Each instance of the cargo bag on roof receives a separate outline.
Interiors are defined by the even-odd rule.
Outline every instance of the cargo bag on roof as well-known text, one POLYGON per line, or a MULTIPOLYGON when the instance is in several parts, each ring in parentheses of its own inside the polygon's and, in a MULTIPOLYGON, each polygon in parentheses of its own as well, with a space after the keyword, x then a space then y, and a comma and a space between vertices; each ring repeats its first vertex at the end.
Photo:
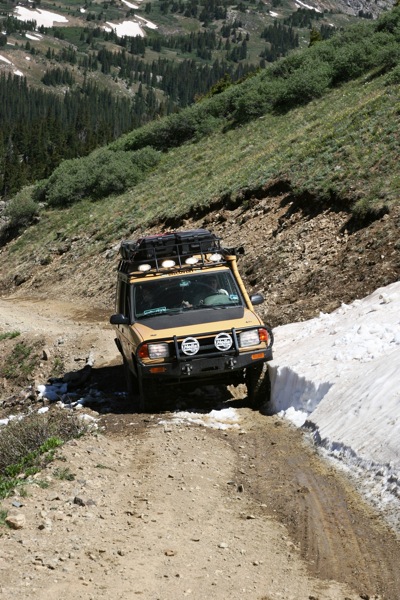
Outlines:
POLYGON ((176 238, 179 249, 180 255, 189 255, 215 252, 220 249, 219 240, 215 235, 204 229, 197 229, 188 231, 176 232, 176 238))
POLYGON ((120 249, 120 253, 123 260, 132 261, 141 261, 189 256, 196 254, 217 252, 220 248, 219 240, 215 235, 204 229, 197 229, 186 231, 169 233, 141 238, 136 241, 122 241, 120 249))

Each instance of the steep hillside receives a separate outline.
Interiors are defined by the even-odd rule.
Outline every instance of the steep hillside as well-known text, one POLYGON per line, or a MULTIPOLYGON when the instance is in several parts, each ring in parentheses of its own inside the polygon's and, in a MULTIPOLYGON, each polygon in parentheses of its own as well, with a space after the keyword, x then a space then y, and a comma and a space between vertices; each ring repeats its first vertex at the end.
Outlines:
MULTIPOLYGON (((38 9, 0 1, 0 123, 0 196, 9 199, 24 186, 49 176, 62 160, 83 156, 139 126, 193 104, 196 100, 265 68, 285 56, 357 23, 368 25, 387 8, 387 1, 316 2, 312 5, 290 0, 274 0, 271 4, 246 0, 235 5, 223 0, 217 3, 206 0, 159 0, 133 3, 122 0, 79 6, 69 0, 61 0, 56 4, 43 1, 38 9)), ((363 63, 366 50, 356 61, 363 63)))
POLYGON ((2 294, 32 295, 83 301, 112 310, 119 241, 151 231, 204 226, 219 232, 227 245, 243 245, 247 251, 241 266, 250 287, 266 294, 264 313, 272 325, 306 318, 366 294, 397 279, 400 271, 399 214, 400 181, 398 175, 400 103, 398 58, 400 9, 396 9, 372 25, 358 27, 279 62, 276 66, 181 113, 150 124, 123 137, 89 157, 63 163, 49 179, 18 194, 9 205, 15 228, 5 224, 0 259, 2 294), (18 238, 12 240, 25 212, 34 221, 18 238))
MULTIPOLYGON (((278 186, 250 197, 246 205, 226 205, 222 202, 196 216, 158 223, 140 230, 140 234, 159 232, 174 228, 206 227, 218 233, 227 245, 245 246, 245 254, 238 263, 250 290, 263 292, 267 301, 261 308, 266 320, 274 326, 316 316, 321 311, 330 312, 342 303, 366 296, 377 288, 397 280, 400 274, 400 212, 398 208, 376 220, 357 226, 349 213, 338 206, 310 212, 309 207, 300 199, 285 191, 277 193, 278 186)), ((101 237, 101 233, 76 231, 76 236, 64 238, 61 231, 55 233, 52 243, 43 241, 43 245, 51 258, 46 265, 41 248, 24 254, 13 252, 14 245, 1 251, 0 260, 2 273, 1 288, 3 295, 68 300, 113 311, 118 239, 105 248, 96 237, 101 237)), ((40 224, 36 232, 40 237, 40 224)))

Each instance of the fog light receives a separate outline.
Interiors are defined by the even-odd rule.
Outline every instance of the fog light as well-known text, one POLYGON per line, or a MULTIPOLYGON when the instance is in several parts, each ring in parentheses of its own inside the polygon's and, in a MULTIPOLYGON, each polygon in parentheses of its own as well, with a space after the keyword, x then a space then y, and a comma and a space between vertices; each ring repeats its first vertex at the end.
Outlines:
POLYGON ((151 270, 151 265, 147 264, 141 264, 140 266, 139 264, 138 270, 141 272, 146 272, 150 270, 151 270))
POLYGON ((222 255, 217 253, 216 253, 209 256, 209 260, 212 262, 220 262, 222 259, 222 255))
POLYGON ((165 268, 170 268, 175 266, 176 265, 175 261, 171 260, 164 260, 161 264, 162 267, 165 268))
POLYGON ((246 347, 258 345, 260 343, 260 339, 259 334, 257 329, 253 329, 251 330, 243 331, 239 336, 239 343, 240 347, 246 347))
POLYGON ((169 348, 167 343, 150 343, 152 344, 148 344, 148 354, 150 359, 165 358, 169 356, 169 348))

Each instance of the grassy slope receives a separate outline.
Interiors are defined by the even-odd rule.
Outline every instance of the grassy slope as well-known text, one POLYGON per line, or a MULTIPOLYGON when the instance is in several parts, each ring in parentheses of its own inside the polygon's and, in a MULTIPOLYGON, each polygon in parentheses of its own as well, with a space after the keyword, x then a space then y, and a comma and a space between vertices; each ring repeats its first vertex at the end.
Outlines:
MULTIPOLYGON (((86 201, 60 211, 56 210, 43 213, 40 226, 28 229, 11 248, 17 260, 28 247, 43 255, 56 238, 55 232, 62 232, 60 239, 75 236, 91 236, 88 251, 94 254, 156 221, 185 215, 195 208, 209 206, 213 201, 240 198, 280 180, 288 182, 296 194, 307 194, 315 210, 319 204, 346 207, 350 211, 356 207, 358 215, 388 209, 398 202, 400 185, 398 170, 399 149, 400 91, 391 74, 381 75, 376 71, 332 90, 319 99, 280 115, 269 113, 248 123, 224 132, 220 129, 196 142, 191 142, 164 152, 159 163, 143 182, 124 194, 93 203, 86 201)), ((120 148, 125 144, 122 138, 120 148)))
POLYGON ((62 231, 62 238, 76 235, 91 235, 91 251, 96 252, 154 221, 183 215, 197 207, 205 207, 222 196, 234 198, 246 190, 256 190, 278 179, 288 180, 294 189, 315 194, 317 203, 334 190, 343 205, 347 202, 349 209, 353 201, 360 198, 372 201, 374 206, 392 205, 398 201, 400 184, 398 171, 399 89, 395 87, 384 87, 378 78, 367 83, 363 80, 350 83, 332 92, 323 99, 293 111, 285 116, 268 115, 224 134, 215 134, 194 144, 189 143, 166 153, 157 168, 140 184, 125 194, 96 203, 85 202, 61 211, 49 211, 43 215, 40 227, 29 228, 14 247, 14 251, 23 250, 26 245, 40 247, 55 240, 55 232, 62 231), (398 148, 393 152, 389 151, 391 142, 398 148))

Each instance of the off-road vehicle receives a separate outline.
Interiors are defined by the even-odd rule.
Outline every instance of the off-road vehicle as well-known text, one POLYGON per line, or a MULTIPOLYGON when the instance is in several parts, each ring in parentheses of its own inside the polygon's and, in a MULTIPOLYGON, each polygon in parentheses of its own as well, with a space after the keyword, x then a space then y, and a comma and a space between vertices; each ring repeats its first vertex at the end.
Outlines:
POLYGON ((111 316, 110 323, 116 327, 116 345, 122 354, 129 398, 143 411, 146 399, 157 389, 165 391, 166 384, 184 385, 233 384, 247 383, 248 398, 254 405, 266 399, 267 390, 266 361, 272 359, 272 333, 255 312, 252 306, 262 303, 264 299, 259 293, 249 297, 237 268, 237 250, 222 247, 220 238, 205 229, 178 231, 122 242, 120 248, 121 259, 118 266, 116 302, 116 314, 111 316))

